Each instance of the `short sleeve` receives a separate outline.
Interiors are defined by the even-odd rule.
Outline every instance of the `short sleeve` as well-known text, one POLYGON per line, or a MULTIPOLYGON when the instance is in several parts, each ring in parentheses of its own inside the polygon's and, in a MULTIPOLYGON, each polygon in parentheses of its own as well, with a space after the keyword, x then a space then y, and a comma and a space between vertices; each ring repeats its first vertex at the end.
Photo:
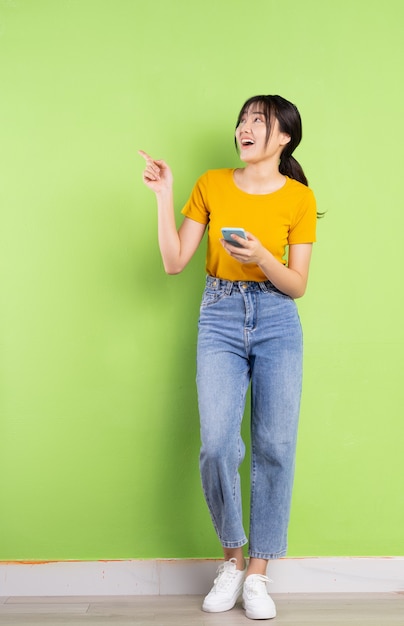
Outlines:
POLYGON ((288 239, 288 244, 311 243, 316 241, 317 210, 315 197, 311 189, 306 188, 306 192, 298 206, 292 220, 290 227, 288 239))
POLYGON ((209 211, 207 193, 207 172, 199 178, 194 187, 190 197, 181 212, 186 217, 203 224, 208 224, 209 220, 209 211))

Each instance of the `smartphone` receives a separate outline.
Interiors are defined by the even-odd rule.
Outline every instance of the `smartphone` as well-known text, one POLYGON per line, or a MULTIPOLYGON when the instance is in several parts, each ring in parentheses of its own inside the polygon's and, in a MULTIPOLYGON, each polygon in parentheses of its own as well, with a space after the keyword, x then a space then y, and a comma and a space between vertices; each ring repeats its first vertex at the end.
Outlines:
POLYGON ((224 239, 232 245, 236 247, 243 247, 243 246, 230 237, 232 236, 230 235, 234 234, 238 236, 247 240, 247 237, 244 229, 243 228, 235 227, 223 227, 221 230, 224 239))

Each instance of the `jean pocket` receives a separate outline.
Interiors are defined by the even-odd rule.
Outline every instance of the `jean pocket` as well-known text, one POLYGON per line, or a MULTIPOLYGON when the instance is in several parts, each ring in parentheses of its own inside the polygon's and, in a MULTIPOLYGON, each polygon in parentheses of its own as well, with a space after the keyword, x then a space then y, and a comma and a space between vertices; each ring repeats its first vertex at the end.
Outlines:
POLYGON ((209 288, 211 287, 206 287, 203 293, 201 303, 201 309, 215 304, 221 300, 226 296, 226 292, 224 288, 215 289, 209 288))
POLYGON ((286 300, 293 301, 293 297, 292 299, 291 296, 288 295, 274 287, 274 288, 271 289, 269 293, 273 294, 274 296, 279 297, 286 300))

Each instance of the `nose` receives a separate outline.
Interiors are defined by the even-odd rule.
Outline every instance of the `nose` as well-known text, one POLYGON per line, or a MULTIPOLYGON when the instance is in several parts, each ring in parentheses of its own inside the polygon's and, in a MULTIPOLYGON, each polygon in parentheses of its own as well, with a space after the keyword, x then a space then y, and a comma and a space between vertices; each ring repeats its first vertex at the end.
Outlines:
POLYGON ((251 132, 251 119, 247 118, 244 123, 243 128, 244 131, 251 132))
POLYGON ((252 132, 251 127, 251 125, 247 122, 245 122, 239 132, 240 132, 241 136, 243 134, 249 134, 252 132))

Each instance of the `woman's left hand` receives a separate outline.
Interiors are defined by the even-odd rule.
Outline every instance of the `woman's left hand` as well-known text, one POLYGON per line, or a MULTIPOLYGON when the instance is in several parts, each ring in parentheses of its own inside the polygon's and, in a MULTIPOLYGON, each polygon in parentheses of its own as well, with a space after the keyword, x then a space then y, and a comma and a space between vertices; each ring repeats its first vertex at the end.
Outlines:
POLYGON ((247 240, 234 235, 234 239, 243 247, 238 247, 234 246, 222 239, 221 240, 222 245, 228 254, 241 263, 246 264, 255 264, 259 265, 262 261, 267 251, 261 243, 255 236, 248 232, 246 232, 247 240))

